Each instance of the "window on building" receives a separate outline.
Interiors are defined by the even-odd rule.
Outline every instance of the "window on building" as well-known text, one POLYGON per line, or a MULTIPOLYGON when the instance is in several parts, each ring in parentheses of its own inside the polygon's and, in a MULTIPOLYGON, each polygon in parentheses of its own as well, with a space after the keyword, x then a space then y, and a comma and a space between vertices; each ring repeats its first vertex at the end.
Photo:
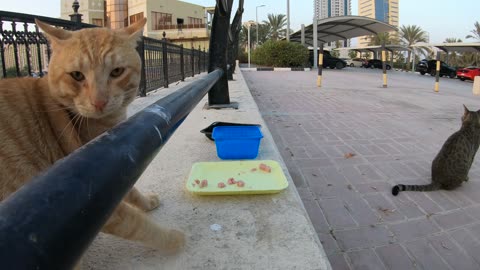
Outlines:
POLYGON ((172 14, 159 12, 152 11, 152 29, 155 30, 160 30, 168 28, 172 25, 172 14))
POLYGON ((202 19, 200 18, 188 17, 188 24, 190 24, 197 25, 202 24, 202 19))
POLYGON ((103 20, 101 19, 92 19, 92 24, 102 27, 104 26, 103 24, 103 20))
POLYGON ((143 17, 144 19, 144 15, 142 11, 141 13, 139 13, 132 15, 128 18, 130 18, 130 24, 132 24, 142 19, 143 17))

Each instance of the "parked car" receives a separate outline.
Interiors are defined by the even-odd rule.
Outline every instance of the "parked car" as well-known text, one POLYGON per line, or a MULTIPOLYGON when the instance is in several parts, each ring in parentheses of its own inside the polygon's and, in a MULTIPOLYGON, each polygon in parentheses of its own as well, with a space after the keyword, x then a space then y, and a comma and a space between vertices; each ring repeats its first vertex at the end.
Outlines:
MULTIPOLYGON (((436 75, 436 60, 430 60, 422 59, 417 65, 416 70, 422 75, 429 73, 432 77, 436 75)), ((457 73, 456 74, 456 69, 447 65, 447 64, 442 61, 439 62, 441 62, 440 71, 440 76, 448 76, 451 78, 455 78, 457 73)))
POLYGON ((457 77, 458 78, 463 81, 467 80, 466 79, 470 80, 474 80, 475 76, 480 76, 480 68, 478 67, 465 67, 467 68, 462 68, 458 69, 456 73, 457 77))
MULTIPOLYGON (((339 58, 333 57, 330 53, 330 52, 325 50, 324 52, 323 59, 323 68, 327 68, 327 67, 332 69, 336 68, 338 69, 342 69, 347 66, 347 63, 343 60, 339 58)), ((313 50, 310 51, 310 56, 309 61, 312 66, 313 66, 313 50)))
POLYGON ((346 62, 347 66, 352 67, 362 67, 363 63, 363 60, 359 58, 354 58, 352 59, 344 59, 346 62))
MULTIPOLYGON (((363 67, 368 68, 374 68, 383 69, 382 62, 381 60, 377 59, 372 59, 368 60, 363 63, 363 67)), ((390 64, 386 64, 386 69, 388 70, 392 69, 391 68, 390 64)))

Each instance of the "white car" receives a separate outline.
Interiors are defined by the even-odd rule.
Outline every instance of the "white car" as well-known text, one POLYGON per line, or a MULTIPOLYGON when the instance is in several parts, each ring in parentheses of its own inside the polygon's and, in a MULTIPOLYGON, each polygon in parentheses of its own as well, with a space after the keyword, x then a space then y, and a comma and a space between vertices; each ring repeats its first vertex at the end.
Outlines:
POLYGON ((362 67, 363 63, 363 60, 359 58, 356 58, 352 59, 345 59, 346 63, 347 61, 347 66, 352 67, 362 67))

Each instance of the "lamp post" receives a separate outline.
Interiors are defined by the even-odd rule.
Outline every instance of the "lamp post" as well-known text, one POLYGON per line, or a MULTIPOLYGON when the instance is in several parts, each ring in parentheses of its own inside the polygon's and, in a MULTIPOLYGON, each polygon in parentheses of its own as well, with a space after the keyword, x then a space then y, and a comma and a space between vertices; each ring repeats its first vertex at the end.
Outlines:
POLYGON ((290 9, 289 0, 287 0, 287 31, 286 29, 287 38, 286 36, 287 41, 290 41, 290 36, 289 38, 290 34, 290 9))
POLYGON ((263 3, 262 5, 256 6, 256 27, 257 25, 256 30, 257 33, 256 38, 256 47, 258 46, 259 38, 259 31, 258 16, 258 8, 261 7, 265 7, 265 6, 263 3))
POLYGON ((247 27, 248 45, 247 43, 248 60, 248 67, 250 68, 251 61, 250 60, 250 31, 251 25, 255 25, 256 24, 255 21, 251 20, 250 20, 244 24, 247 26, 247 27))

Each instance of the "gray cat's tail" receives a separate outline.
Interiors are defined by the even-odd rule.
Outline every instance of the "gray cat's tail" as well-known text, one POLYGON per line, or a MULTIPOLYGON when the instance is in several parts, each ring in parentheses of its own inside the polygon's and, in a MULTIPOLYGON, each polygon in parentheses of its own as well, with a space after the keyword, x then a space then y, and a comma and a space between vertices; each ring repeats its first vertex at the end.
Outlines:
POLYGON ((440 185, 439 185, 435 183, 430 183, 432 184, 422 185, 405 185, 401 184, 397 185, 392 188, 392 195, 396 196, 398 195, 400 191, 432 191, 440 189, 440 185))

